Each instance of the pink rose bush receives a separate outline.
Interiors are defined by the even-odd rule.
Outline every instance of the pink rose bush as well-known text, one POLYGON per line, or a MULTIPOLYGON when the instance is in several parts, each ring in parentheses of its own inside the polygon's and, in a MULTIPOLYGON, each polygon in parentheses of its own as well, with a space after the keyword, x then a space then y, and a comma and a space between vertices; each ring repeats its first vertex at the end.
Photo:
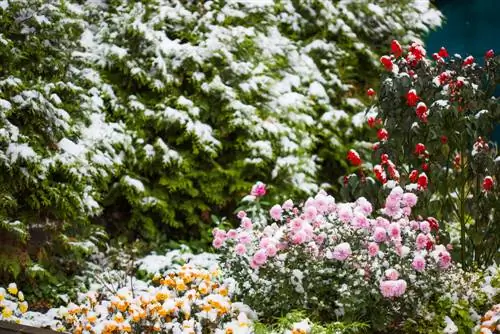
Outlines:
POLYGON ((272 206, 269 211, 268 224, 254 224, 250 215, 241 212, 237 214, 241 222, 238 228, 227 231, 215 228, 213 245, 221 250, 222 269, 237 282, 239 295, 245 303, 265 316, 270 316, 296 309, 308 309, 323 313, 330 317, 363 315, 371 319, 382 316, 385 322, 414 317, 424 313, 427 302, 453 290, 454 282, 459 281, 460 271, 452 262, 446 246, 439 244, 436 238, 433 218, 429 220, 412 216, 412 209, 417 203, 417 196, 396 186, 389 193, 382 208, 377 211, 367 199, 360 198, 350 203, 337 203, 333 197, 322 191, 297 206, 291 200, 272 206))

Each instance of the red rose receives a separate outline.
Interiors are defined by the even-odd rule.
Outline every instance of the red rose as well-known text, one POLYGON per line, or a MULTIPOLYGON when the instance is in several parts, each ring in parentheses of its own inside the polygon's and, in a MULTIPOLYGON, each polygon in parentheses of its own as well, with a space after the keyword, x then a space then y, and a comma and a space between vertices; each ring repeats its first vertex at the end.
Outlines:
POLYGON ((394 65, 390 57, 388 56, 382 56, 380 59, 380 61, 386 69, 386 70, 391 71, 392 71, 394 65))
POLYGON ((485 191, 489 191, 493 188, 494 184, 494 181, 492 177, 490 176, 486 176, 483 181, 483 182, 482 186, 485 191))
POLYGON ((485 58, 488 59, 493 58, 495 55, 494 51, 491 49, 489 50, 485 53, 485 58))
POLYGON ((439 56, 444 58, 449 57, 448 50, 447 52, 446 48, 442 47, 441 48, 438 53, 439 56))
POLYGON ((367 90, 367 94, 369 97, 373 97, 376 93, 374 89, 370 88, 367 90))
POLYGON ((409 177, 411 182, 414 183, 417 181, 418 177, 418 171, 416 170, 412 170, 414 171, 410 172, 409 177))
POLYGON ((361 159, 359 155, 355 150, 352 149, 348 151, 347 155, 347 159, 353 166, 357 166, 361 165, 361 159))
POLYGON ((418 177, 417 184, 419 189, 426 189, 428 185, 428 178, 426 174, 425 173, 421 173, 418 177))
POLYGON ((415 106, 417 103, 419 99, 419 97, 416 93, 415 89, 410 89, 412 90, 409 90, 406 96, 408 106, 415 106))
POLYGON ((377 135, 378 139, 382 141, 386 141, 388 139, 389 135, 388 131, 384 128, 382 128, 377 131, 377 135))
POLYGON ((474 62, 474 58, 473 56, 469 56, 464 60, 463 65, 463 66, 472 65, 474 62))
POLYGON ((448 140, 447 136, 443 135, 440 137, 440 140, 442 144, 446 144, 448 140))
POLYGON ((394 54, 396 58, 399 58, 402 54, 403 51, 401 46, 397 40, 392 40, 391 45, 391 50, 393 54, 394 54))
POLYGON ((414 153, 418 155, 420 155, 424 153, 426 149, 425 145, 421 143, 417 143, 415 147, 415 149, 414 153))

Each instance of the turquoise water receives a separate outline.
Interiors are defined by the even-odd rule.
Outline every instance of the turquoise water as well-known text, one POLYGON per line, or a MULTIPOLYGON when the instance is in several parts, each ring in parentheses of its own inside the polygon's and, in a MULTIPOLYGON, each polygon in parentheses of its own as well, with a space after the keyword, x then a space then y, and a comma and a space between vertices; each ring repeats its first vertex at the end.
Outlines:
MULTIPOLYGON (((496 51, 496 54, 500 54, 500 0, 439 0, 435 2, 438 8, 442 11, 446 18, 445 22, 441 28, 433 32, 427 37, 426 42, 427 49, 430 54, 438 51, 441 46, 445 46, 450 54, 459 53, 464 57, 470 55, 474 56, 479 63, 483 60, 484 54, 487 50, 492 49, 496 51)), ((500 125, 497 126, 492 136, 494 141, 500 144, 500 125)), ((500 96, 500 87, 496 92, 496 96, 500 96)))

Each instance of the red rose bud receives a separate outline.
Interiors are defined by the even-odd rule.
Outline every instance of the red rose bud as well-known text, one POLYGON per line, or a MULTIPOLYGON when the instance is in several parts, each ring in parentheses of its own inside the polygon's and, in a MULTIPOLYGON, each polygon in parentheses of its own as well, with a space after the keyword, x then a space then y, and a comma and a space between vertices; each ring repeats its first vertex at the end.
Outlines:
POLYGON ((402 54, 403 51, 401 46, 397 40, 392 40, 391 45, 391 50, 393 54, 394 54, 396 58, 399 58, 402 54))
POLYGON ((464 60, 463 65, 463 66, 472 65, 474 62, 474 58, 473 56, 469 56, 464 60))
POLYGON ((494 51, 491 49, 489 50, 485 53, 485 58, 488 59, 493 58, 495 55, 494 51))
POLYGON ((428 178, 426 174, 425 173, 421 173, 418 177, 417 184, 419 189, 426 189, 428 185, 428 178))
POLYGON ((443 58, 449 57, 448 50, 447 52, 446 48, 442 47, 441 48, 438 53, 439 56, 443 58))
POLYGON ((373 171, 376 177, 381 183, 385 184, 387 181, 387 179, 386 174, 381 165, 375 165, 373 169, 373 171))
POLYGON ((429 164, 424 162, 423 164, 422 162, 422 170, 426 172, 429 170, 429 164))
POLYGON ((367 94, 369 97, 373 97, 376 93, 374 89, 370 88, 367 90, 367 94))
POLYGON ((374 117, 373 118, 372 116, 368 118, 367 122, 369 127, 372 128, 375 126, 375 121, 376 121, 374 117))
POLYGON ((427 106, 423 102, 419 102, 416 109, 416 113, 420 120, 424 121, 422 122, 427 122, 428 110, 427 106))
POLYGON ((380 141, 386 141, 388 139, 389 135, 388 131, 384 128, 382 128, 377 131, 377 136, 380 141))
POLYGON ((378 142, 374 143, 372 146, 372 150, 376 151, 377 150, 379 149, 380 145, 380 143, 378 142))
POLYGON ((439 229, 439 224, 436 218, 432 217, 428 217, 427 220, 429 223, 431 230, 436 231, 440 230, 439 229))
POLYGON ((440 137, 440 140, 442 144, 446 144, 448 140, 447 136, 443 135, 440 137))
POLYGON ((361 165, 361 161, 362 162, 359 155, 355 150, 351 149, 352 150, 349 150, 347 155, 347 159, 353 166, 357 166, 361 165))
POLYGON ((418 176, 418 171, 416 170, 412 170, 414 171, 410 172, 409 177, 410 181, 413 183, 417 182, 418 176))
POLYGON ((385 153, 381 155, 381 161, 382 165, 387 164, 387 163, 389 159, 389 158, 388 154, 385 154, 385 153))
POLYGON ((388 169, 390 177, 394 180, 399 181, 400 174, 399 173, 396 168, 395 164, 393 163, 389 160, 388 163, 388 169))
POLYGON ((406 95, 407 103, 410 106, 415 106, 420 98, 419 97, 417 94, 415 89, 410 89, 406 95))
POLYGON ((441 56, 440 57, 438 53, 433 53, 432 56, 433 59, 437 61, 443 58, 441 56))
POLYGON ((486 176, 483 181, 483 182, 482 186, 485 191, 489 191, 493 188, 494 184, 494 181, 492 177, 490 176, 486 176))
POLYGON ((426 248, 429 252, 433 247, 433 242, 430 240, 428 240, 426 244, 426 248))
POLYGON ((386 69, 386 70, 391 71, 392 71, 393 67, 394 66, 392 61, 390 57, 388 56, 382 56, 380 59, 380 61, 386 69))
POLYGON ((421 143, 417 143, 415 147, 415 149, 414 153, 418 155, 420 155, 424 153, 426 149, 425 145, 421 143))

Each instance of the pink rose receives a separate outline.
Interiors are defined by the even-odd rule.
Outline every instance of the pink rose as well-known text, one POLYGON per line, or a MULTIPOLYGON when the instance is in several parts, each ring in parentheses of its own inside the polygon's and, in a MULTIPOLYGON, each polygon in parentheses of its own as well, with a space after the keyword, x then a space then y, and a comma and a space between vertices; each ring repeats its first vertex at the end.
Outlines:
POLYGON ((253 225, 251 219, 247 217, 243 217, 241 221, 241 226, 243 229, 248 230, 252 229, 253 225))
POLYGON ((333 259, 340 260, 338 261, 343 261, 347 259, 352 253, 350 246, 348 243, 342 243, 335 246, 332 255, 333 259))
POLYGON ((237 237, 238 233, 236 230, 232 229, 227 232, 227 237, 231 239, 235 239, 237 237))
POLYGON ((445 251, 444 251, 439 254, 439 264, 440 268, 445 269, 446 269, 450 266, 451 262, 451 257, 449 252, 445 251))
POLYGON ((258 197, 261 197, 265 195, 266 193, 266 185, 263 183, 259 181, 252 187, 251 191, 251 195, 258 197))
POLYGON ((275 245, 271 244, 269 244, 266 248, 266 254, 270 257, 274 257, 277 253, 278 250, 275 245))
POLYGON ((215 238, 212 243, 214 248, 219 249, 224 244, 224 240, 223 240, 219 238, 215 238))
POLYGON ((238 218, 241 219, 245 217, 246 217, 246 212, 244 211, 239 211, 237 215, 238 218))
POLYGON ((416 195, 412 193, 405 193, 402 199, 405 205, 411 208, 415 206, 417 202, 418 199, 416 195))
POLYGON ((276 204, 270 210, 270 214, 273 219, 277 221, 281 220, 282 211, 283 211, 280 205, 276 204))
POLYGON ((376 227, 373 234, 373 238, 375 242, 380 243, 385 241, 386 239, 387 233, 385 229, 381 227, 376 227))
POLYGON ((421 221, 419 225, 420 230, 425 234, 427 234, 429 233, 431 229, 430 230, 430 225, 428 221, 421 221))
POLYGON ((239 244, 236 245, 235 250, 236 254, 240 255, 244 255, 245 254, 247 250, 244 244, 239 243, 239 244))
POLYGON ((267 254, 265 249, 260 249, 255 253, 253 257, 253 261, 259 266, 264 265, 267 260, 267 254))
POLYGON ((395 281, 396 280, 399 278, 399 274, 397 270, 390 268, 392 269, 387 269, 384 274, 387 279, 395 281))
POLYGON ((305 208, 305 215, 306 219, 310 220, 310 221, 314 220, 314 219, 317 215, 317 211, 316 207, 312 206, 309 206, 305 208))
POLYGON ((293 205, 294 205, 292 200, 289 199, 285 201, 282 206, 283 210, 291 210, 293 209, 293 205))
POLYGON ((416 246, 418 250, 424 249, 426 246, 428 241, 429 241, 428 237, 424 234, 421 233, 417 235, 416 242, 416 246))
POLYGON ((425 270, 426 262, 423 256, 419 255, 416 255, 413 260, 412 265, 412 266, 416 271, 421 272, 425 270))
POLYGON ((374 257, 378 254, 379 250, 379 247, 377 243, 373 242, 370 242, 368 246, 368 251, 370 256, 374 257))

